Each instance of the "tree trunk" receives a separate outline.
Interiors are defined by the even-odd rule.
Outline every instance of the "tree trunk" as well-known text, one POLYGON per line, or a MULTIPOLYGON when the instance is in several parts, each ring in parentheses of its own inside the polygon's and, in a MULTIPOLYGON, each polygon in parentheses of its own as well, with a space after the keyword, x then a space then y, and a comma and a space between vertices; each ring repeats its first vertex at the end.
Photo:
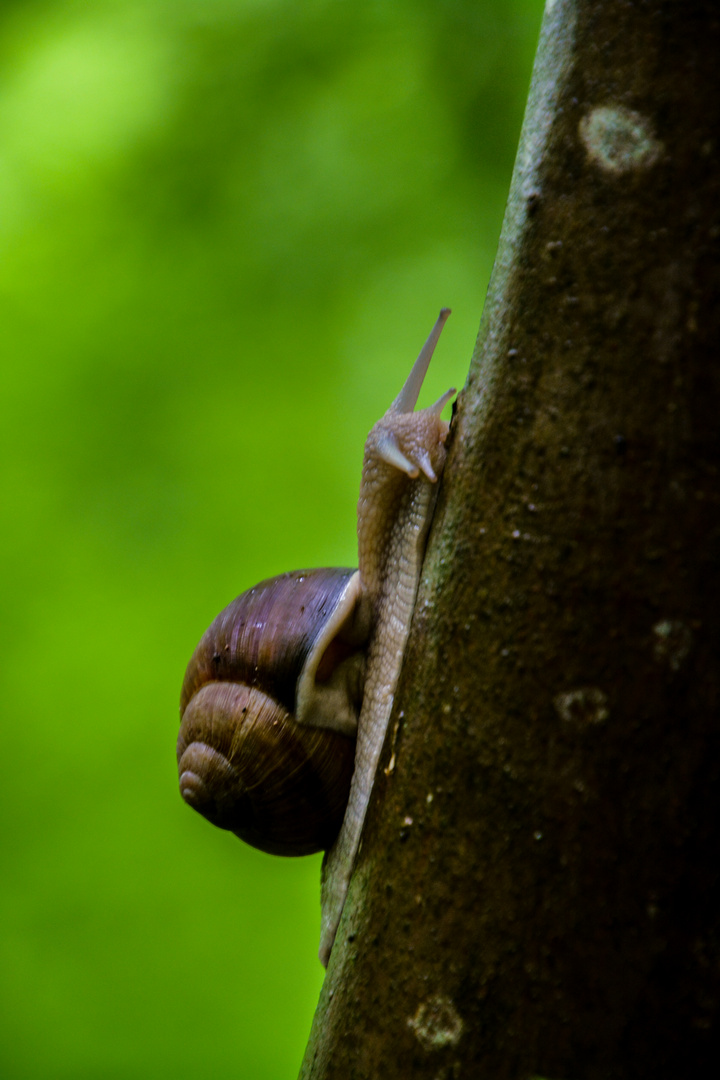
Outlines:
POLYGON ((720 1064, 717 1009, 720 995, 719 630, 719 455, 720 15, 710 0, 548 0, 505 223, 469 381, 460 400, 400 686, 349 897, 315 1019, 301 1076, 316 1078, 442 1077, 667 1078, 714 1075, 720 1064))

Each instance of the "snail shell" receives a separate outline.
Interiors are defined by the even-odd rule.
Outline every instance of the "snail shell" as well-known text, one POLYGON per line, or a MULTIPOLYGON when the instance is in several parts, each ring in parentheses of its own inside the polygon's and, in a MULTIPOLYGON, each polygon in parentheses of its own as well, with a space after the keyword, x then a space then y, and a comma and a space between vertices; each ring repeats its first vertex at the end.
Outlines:
POLYGON ((188 665, 181 694, 181 724, 177 747, 181 794, 187 803, 213 823, 260 849, 273 854, 302 855, 329 848, 338 833, 346 807, 354 763, 355 734, 362 697, 366 646, 370 621, 361 601, 357 573, 351 569, 331 568, 287 573, 265 581, 237 598, 217 616, 200 641, 188 665))

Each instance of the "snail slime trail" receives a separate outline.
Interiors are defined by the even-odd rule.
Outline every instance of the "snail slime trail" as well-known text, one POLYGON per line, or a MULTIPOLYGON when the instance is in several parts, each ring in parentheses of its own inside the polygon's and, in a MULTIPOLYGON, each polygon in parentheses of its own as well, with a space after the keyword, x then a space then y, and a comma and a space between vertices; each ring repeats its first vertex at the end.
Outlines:
POLYGON ((303 856, 324 849, 320 959, 327 965, 341 915, 390 714, 414 606, 426 537, 444 464, 448 425, 440 415, 456 390, 450 389, 431 407, 415 412, 418 395, 449 310, 444 308, 397 398, 369 433, 365 446, 357 514, 358 569, 328 568, 290 572, 268 579, 239 596, 218 615, 201 639, 188 665, 181 693, 181 723, 177 746, 180 792, 186 802, 213 823, 267 853, 303 856))

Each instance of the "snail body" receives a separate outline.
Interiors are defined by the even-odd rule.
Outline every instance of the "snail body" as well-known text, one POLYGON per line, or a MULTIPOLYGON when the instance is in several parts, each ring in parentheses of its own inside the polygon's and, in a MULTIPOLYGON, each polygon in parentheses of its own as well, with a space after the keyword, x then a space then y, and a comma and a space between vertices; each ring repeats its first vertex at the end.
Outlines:
POLYGON ((374 425, 366 441, 358 511, 358 570, 326 569, 289 573, 266 581, 238 597, 210 625, 192 657, 183 684, 177 753, 182 797, 209 820, 266 852, 294 855, 326 850, 321 885, 322 913, 320 959, 326 966, 340 919, 389 718, 411 620, 427 534, 444 459, 448 426, 440 412, 455 391, 451 389, 430 408, 414 412, 422 382, 449 310, 443 309, 401 392, 385 415, 374 425))

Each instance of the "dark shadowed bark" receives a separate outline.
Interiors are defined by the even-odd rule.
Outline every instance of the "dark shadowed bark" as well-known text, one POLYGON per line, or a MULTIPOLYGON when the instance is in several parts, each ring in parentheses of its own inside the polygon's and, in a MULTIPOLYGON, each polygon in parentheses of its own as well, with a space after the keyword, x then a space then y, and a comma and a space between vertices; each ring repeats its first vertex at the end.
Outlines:
POLYGON ((315 1078, 493 1077, 612 1078, 712 1076, 717 1073, 720 982, 719 590, 720 272, 720 13, 714 1, 549 0, 501 242, 468 384, 462 393, 393 720, 346 909, 317 1012, 302 1075, 315 1078))

